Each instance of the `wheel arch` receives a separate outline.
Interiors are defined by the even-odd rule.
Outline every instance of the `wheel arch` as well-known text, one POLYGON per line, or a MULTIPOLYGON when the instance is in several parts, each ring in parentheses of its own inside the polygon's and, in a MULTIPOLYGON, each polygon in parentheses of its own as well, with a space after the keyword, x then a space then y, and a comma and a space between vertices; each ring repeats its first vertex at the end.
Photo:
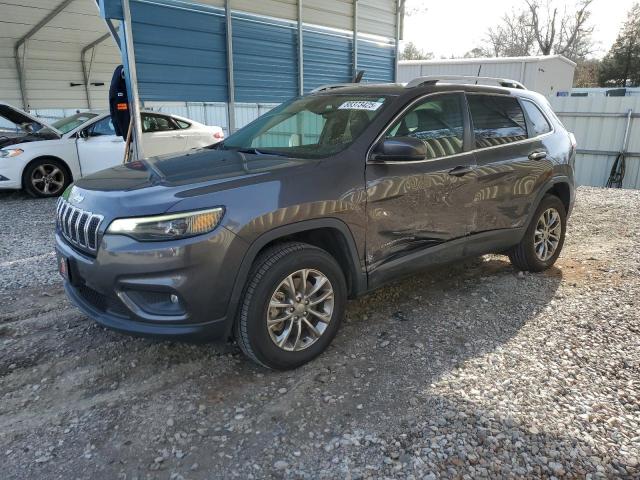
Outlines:
POLYGON ((54 160, 60 163, 65 170, 69 177, 70 183, 74 180, 72 171, 70 167, 66 161, 61 158, 54 155, 40 155, 30 160, 23 168, 21 181, 23 190, 25 187, 26 173, 33 164, 39 161, 44 160, 54 160))
POLYGON ((367 291, 367 278, 366 273, 362 268, 355 240, 348 226, 340 220, 332 218, 325 218, 298 222, 273 229, 262 234, 251 243, 244 256, 236 276, 227 311, 227 338, 231 335, 232 328, 236 318, 237 309, 253 263, 260 253, 274 244, 290 241, 299 241, 313 245, 325 250, 335 258, 345 275, 350 298, 367 291))

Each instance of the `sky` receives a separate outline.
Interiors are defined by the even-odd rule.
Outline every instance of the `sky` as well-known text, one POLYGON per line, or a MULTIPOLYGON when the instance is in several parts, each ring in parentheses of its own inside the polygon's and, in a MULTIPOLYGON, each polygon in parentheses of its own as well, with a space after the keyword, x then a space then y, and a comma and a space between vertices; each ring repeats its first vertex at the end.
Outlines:
MULTIPOLYGON (((407 8, 417 10, 414 14, 405 17, 404 41, 411 41, 426 52, 432 52, 436 58, 453 56, 460 57, 468 51, 481 44, 488 28, 496 25, 504 14, 519 6, 525 4, 523 0, 510 1, 506 0, 407 0, 407 8)), ((593 56, 600 58, 605 54, 616 39, 619 30, 626 18, 627 11, 633 6, 634 0, 594 0, 591 9, 592 13, 591 22, 595 27, 593 35, 597 50, 593 56)), ((556 0, 561 5, 565 0, 556 0)))

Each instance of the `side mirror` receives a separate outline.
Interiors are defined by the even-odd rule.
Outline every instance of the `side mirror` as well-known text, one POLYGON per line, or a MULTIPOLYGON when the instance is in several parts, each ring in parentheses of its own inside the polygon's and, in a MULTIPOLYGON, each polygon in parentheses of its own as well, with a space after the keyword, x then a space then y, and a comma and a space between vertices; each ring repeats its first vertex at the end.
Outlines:
POLYGON ((376 146, 370 159, 380 161, 413 161, 426 159, 427 153, 427 148, 425 144, 422 140, 412 137, 397 137, 385 139, 376 146))
POLYGON ((84 130, 80 130, 78 134, 79 138, 88 139, 89 135, 89 133, 87 129, 82 129, 84 130))

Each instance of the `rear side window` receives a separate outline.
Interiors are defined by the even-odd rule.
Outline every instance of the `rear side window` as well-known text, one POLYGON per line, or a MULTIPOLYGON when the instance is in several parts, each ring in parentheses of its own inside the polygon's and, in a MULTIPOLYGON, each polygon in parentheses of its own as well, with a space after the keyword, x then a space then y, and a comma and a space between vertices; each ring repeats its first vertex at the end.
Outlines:
POLYGON ((423 141, 427 148, 427 160, 461 153, 463 149, 463 135, 464 129, 462 95, 444 95, 436 97, 430 97, 414 106, 389 129, 385 136, 386 138, 401 137, 407 136, 417 138, 423 141))
POLYGON ((537 106, 532 102, 523 100, 522 105, 528 117, 531 126, 531 130, 529 133, 529 137, 535 137, 550 132, 552 128, 545 116, 537 106))
POLYGON ((176 122, 180 129, 186 129, 190 127, 191 125, 190 123, 177 119, 174 118, 175 123, 176 122))
POLYGON ((468 100, 473 122, 476 148, 484 148, 502 145, 526 139, 527 135, 526 124, 523 111, 517 99, 513 97, 490 95, 468 95, 468 100))
POLYGON ((165 131, 175 130, 176 128, 169 118, 161 115, 157 115, 144 113, 141 115, 142 119, 142 129, 144 133, 149 133, 165 131))

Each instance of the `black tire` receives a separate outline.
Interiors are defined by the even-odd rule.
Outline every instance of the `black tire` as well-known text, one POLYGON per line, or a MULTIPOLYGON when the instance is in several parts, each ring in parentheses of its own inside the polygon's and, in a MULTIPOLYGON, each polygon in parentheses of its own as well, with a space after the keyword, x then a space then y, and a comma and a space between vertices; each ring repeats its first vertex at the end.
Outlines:
POLYGON ((556 261, 561 252, 564 243, 566 228, 566 211, 563 203, 558 197, 549 194, 544 196, 534 214, 531 222, 527 229, 525 234, 520 243, 508 252, 509 259, 514 266, 524 271, 539 272, 550 268, 556 261), (561 229, 558 242, 552 255, 547 259, 543 260, 537 254, 534 246, 535 236, 535 232, 542 215, 550 209, 554 209, 559 214, 561 229))
POLYGON ((235 338, 241 349, 250 359, 265 367, 278 370, 294 369, 310 361, 324 351, 331 342, 338 331, 344 312, 347 296, 347 286, 342 270, 334 258, 324 250, 308 244, 296 242, 289 242, 276 245, 265 250, 255 261, 245 287, 234 329, 235 338), (278 346, 271 337, 267 325, 267 317, 272 296, 283 280, 293 273, 302 269, 312 269, 319 272, 328 279, 333 290, 333 308, 331 317, 320 337, 303 350, 293 351, 286 351, 278 346))
POLYGON ((70 172, 64 163, 56 159, 43 157, 34 161, 28 165, 23 174, 23 185, 25 190, 32 196, 38 198, 47 198, 60 196, 72 181, 70 172), (50 176, 50 181, 45 181, 44 172, 50 176), (33 183, 36 179, 42 179, 39 183, 33 183))

